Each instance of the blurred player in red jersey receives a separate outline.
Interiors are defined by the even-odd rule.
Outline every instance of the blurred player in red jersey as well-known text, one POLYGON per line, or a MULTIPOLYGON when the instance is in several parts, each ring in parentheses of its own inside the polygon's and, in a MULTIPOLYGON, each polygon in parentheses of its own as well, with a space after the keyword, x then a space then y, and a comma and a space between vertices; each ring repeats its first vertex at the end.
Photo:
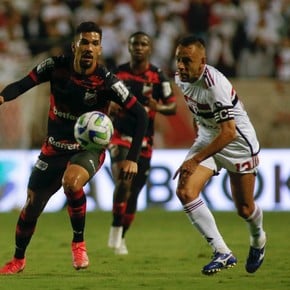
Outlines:
POLYGON ((156 113, 160 113, 164 115, 174 115, 176 112, 176 100, 170 80, 161 69, 150 63, 150 56, 152 48, 152 42, 149 36, 140 30, 129 36, 128 47, 131 58, 130 62, 120 65, 117 69, 116 74, 137 98, 139 102, 143 105, 148 115, 149 121, 146 133, 143 139, 141 152, 138 164, 139 171, 133 180, 121 180, 117 178, 132 142, 132 137, 136 129, 135 120, 121 108, 113 104, 110 110, 114 125, 115 131, 109 148, 111 160, 111 166, 113 175, 115 182, 115 187, 113 201, 113 219, 109 235, 108 246, 114 249, 116 254, 128 254, 127 247, 125 241, 125 234, 133 221, 136 212, 138 196, 146 182, 149 172, 153 148, 154 132, 154 122, 156 113))
POLYGON ((146 112, 143 107, 118 78, 107 70, 105 66, 99 64, 101 49, 102 30, 93 22, 84 22, 77 27, 72 46, 73 56, 61 56, 48 58, 34 68, 28 75, 4 88, 0 94, 0 104, 14 99, 35 86, 45 82, 50 82, 51 88, 47 136, 44 142, 38 159, 33 169, 28 183, 27 200, 19 216, 16 228, 15 241, 16 246, 13 259, 0 269, 0 274, 15 274, 23 270, 26 263, 25 252, 34 232, 38 218, 50 198, 62 186, 67 199, 69 215, 73 231, 72 244, 72 257, 73 267, 78 270, 88 267, 89 263, 84 238, 86 207, 86 196, 83 189, 84 185, 90 180, 102 165, 105 157, 105 151, 88 151, 81 149, 74 137, 74 124, 78 117, 85 112, 96 110, 108 113, 109 103, 114 101, 126 109, 126 111, 135 121, 136 130, 134 132, 132 145, 129 149, 122 164, 119 177, 129 180, 135 176, 138 170, 137 160, 139 156, 144 135, 147 129, 148 119, 146 112))

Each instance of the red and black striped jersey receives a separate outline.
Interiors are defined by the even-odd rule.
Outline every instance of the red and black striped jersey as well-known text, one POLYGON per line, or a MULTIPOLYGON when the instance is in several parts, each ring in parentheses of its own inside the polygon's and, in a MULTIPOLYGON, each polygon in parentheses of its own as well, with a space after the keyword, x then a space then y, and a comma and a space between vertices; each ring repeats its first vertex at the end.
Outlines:
MULTIPOLYGON (((154 136, 154 121, 156 113, 147 106, 148 98, 151 97, 164 104, 167 104, 176 101, 169 78, 166 75, 161 69, 150 63, 147 70, 140 74, 135 74, 132 70, 128 61, 118 67, 115 72, 116 76, 123 81, 126 86, 144 107, 148 115, 149 121, 146 134, 143 140, 141 155, 150 157, 152 153, 153 140, 154 136)), ((113 120, 115 131, 113 139, 113 143, 129 146, 131 137, 136 127, 134 119, 129 114, 125 114, 121 111, 119 114, 114 116, 113 120)))
MULTIPOLYGON (((83 113, 95 110, 108 113, 110 101, 114 101, 129 111, 137 101, 136 97, 128 90, 120 80, 103 65, 98 65, 94 73, 90 75, 85 75, 76 73, 73 68, 73 59, 68 56, 57 56, 48 58, 33 68, 29 74, 21 80, 6 87, 1 93, 4 97, 5 101, 11 100, 31 88, 41 83, 50 82, 50 104, 48 118, 47 138, 42 147, 42 152, 49 155, 56 154, 62 154, 66 152, 78 151, 80 149, 74 137, 74 126, 77 119, 83 113)), ((133 156, 132 159, 137 159, 137 156, 133 156)), ((136 147, 135 152, 140 151, 136 147)), ((142 129, 140 139, 142 139, 142 129)))

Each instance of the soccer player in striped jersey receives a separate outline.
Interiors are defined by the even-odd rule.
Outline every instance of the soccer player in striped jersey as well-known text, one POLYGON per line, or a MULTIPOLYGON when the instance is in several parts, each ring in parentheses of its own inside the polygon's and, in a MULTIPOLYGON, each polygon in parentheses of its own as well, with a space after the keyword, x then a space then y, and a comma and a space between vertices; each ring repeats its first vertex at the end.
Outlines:
POLYGON ((115 131, 109 148, 111 159, 112 172, 115 180, 115 186, 113 202, 113 219, 109 235, 108 246, 114 249, 116 254, 128 254, 127 247, 125 241, 125 235, 134 220, 136 212, 138 196, 146 182, 149 172, 154 140, 154 123, 156 114, 171 115, 175 114, 176 110, 176 98, 170 80, 161 69, 150 63, 150 57, 152 46, 151 38, 145 32, 139 31, 130 36, 128 42, 128 47, 131 57, 130 61, 117 67, 116 76, 121 79, 144 107, 148 115, 149 121, 146 133, 143 139, 140 157, 138 163, 139 172, 132 180, 117 180, 123 161, 132 142, 132 135, 135 130, 135 121, 131 118, 129 114, 124 114, 124 111, 114 105, 111 109, 115 131))
POLYGON ((138 170, 137 160, 141 149, 142 140, 147 128, 148 120, 146 112, 141 104, 115 75, 108 71, 106 67, 99 63, 102 49, 101 43, 102 37, 102 29, 93 22, 83 22, 77 27, 74 39, 72 43, 72 56, 57 56, 48 58, 35 67, 27 76, 5 87, 0 94, 0 105, 7 101, 11 101, 28 90, 44 82, 49 82, 51 86, 47 136, 43 144, 39 157, 34 166, 28 182, 27 201, 20 213, 16 228, 15 239, 15 250, 13 258, 0 269, 0 275, 7 275, 19 273, 25 268, 26 262, 25 253, 35 230, 38 219, 50 197, 62 187, 67 198, 68 211, 73 232, 71 247, 73 267, 77 270, 87 268, 89 263, 84 236, 86 212, 86 196, 83 189, 85 185, 97 172, 104 162, 105 150, 93 151, 88 151, 81 148, 74 138, 74 126, 78 117, 84 113, 96 110, 108 113, 109 103, 113 101, 126 108, 126 112, 135 120, 136 129, 133 136, 132 145, 128 151, 120 171, 123 179, 130 179, 135 176, 138 170))
POLYGON ((228 79, 219 71, 206 63, 206 50, 204 41, 191 34, 180 39, 176 48, 176 60, 177 70, 175 78, 176 83, 182 90, 186 104, 193 115, 194 121, 198 129, 197 136, 184 161, 178 169, 174 177, 179 177, 176 193, 183 206, 185 212, 191 222, 206 240, 213 250, 213 259, 203 267, 202 273, 208 275, 216 273, 223 269, 236 265, 237 261, 231 250, 227 245, 217 227, 214 217, 202 199, 200 194, 207 182, 223 168, 227 170, 229 177, 233 200, 239 216, 243 218, 248 227, 250 238, 250 248, 245 267, 247 272, 254 273, 262 264, 265 252, 266 235, 263 229, 263 216, 261 208, 254 202, 254 189, 258 163, 258 154, 260 149, 254 128, 237 93, 228 79))

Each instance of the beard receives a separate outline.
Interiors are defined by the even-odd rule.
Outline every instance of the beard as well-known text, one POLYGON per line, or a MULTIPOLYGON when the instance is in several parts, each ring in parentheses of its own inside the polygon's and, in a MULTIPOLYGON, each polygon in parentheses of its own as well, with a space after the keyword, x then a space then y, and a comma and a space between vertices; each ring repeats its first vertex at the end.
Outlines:
POLYGON ((83 69, 88 69, 92 67, 93 61, 91 60, 80 60, 80 67, 83 69))

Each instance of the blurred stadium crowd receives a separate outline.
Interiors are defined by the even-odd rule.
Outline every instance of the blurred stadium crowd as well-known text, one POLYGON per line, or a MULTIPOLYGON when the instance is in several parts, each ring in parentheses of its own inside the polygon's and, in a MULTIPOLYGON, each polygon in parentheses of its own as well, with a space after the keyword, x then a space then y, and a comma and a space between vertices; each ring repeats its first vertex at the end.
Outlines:
MULTIPOLYGON (((277 88, 283 89, 283 83, 290 81, 290 0, 127 0, 0 0, 0 88, 9 83, 23 76, 36 64, 49 55, 56 55, 70 50, 72 32, 80 22, 90 20, 97 22, 103 28, 103 62, 110 68, 128 60, 127 41, 129 35, 138 30, 146 31, 154 40, 152 63, 161 67, 172 77, 175 70, 174 52, 176 40, 184 33, 193 33, 205 39, 207 43, 207 63, 216 67, 229 77, 239 79, 271 78, 277 80, 277 88)), ((1 108, 0 121, 0 148, 15 148, 38 147, 45 128, 47 112, 47 98, 38 96, 50 94, 48 88, 43 87, 30 93, 32 100, 28 100, 29 104, 24 100, 10 102, 1 108)), ((174 140, 179 147, 178 140, 174 140)), ((164 123, 161 128, 164 132, 164 123)))
MULTIPOLYGON (((73 29, 82 21, 91 20, 96 21, 103 29, 103 58, 109 67, 128 60, 127 46, 126 42, 129 35, 137 30, 143 30, 154 38, 154 51, 152 57, 153 62, 169 72, 174 72, 174 48, 176 39, 182 34, 187 32, 194 33, 204 38, 208 44, 208 63, 217 67, 229 77, 268 77, 277 76, 290 79, 290 0, 138 0, 26 0, 2 0, 0 6, 0 52, 4 71, 17 69, 20 61, 30 59, 44 52, 55 54, 64 49, 70 48, 70 42, 73 29)), ((14 76, 6 73, 4 77, 1 73, 0 81, 12 80, 14 76)))

